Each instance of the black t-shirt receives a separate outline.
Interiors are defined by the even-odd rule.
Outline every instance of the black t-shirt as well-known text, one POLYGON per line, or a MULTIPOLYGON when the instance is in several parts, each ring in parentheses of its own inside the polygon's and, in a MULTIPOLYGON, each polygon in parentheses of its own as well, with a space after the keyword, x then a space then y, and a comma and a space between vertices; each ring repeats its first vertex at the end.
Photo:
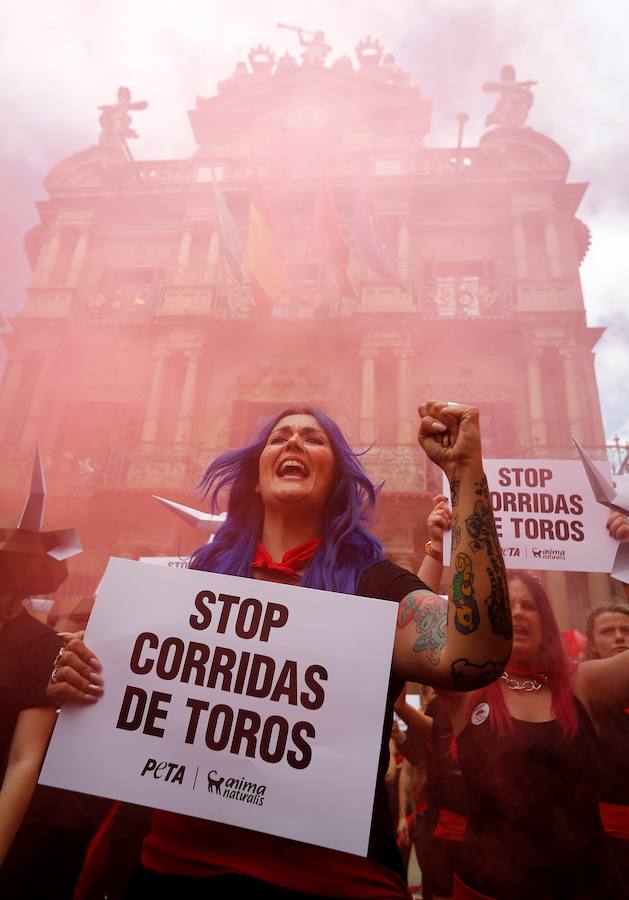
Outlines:
POLYGON ((445 702, 439 697, 434 697, 426 707, 426 715, 433 719, 431 748, 427 755, 428 759, 427 772, 429 804, 437 809, 445 809, 463 816, 466 815, 465 785, 457 758, 453 758, 451 750, 454 737, 451 722, 445 702))
POLYGON ((471 887, 498 900, 590 900, 609 896, 604 877, 604 835, 598 814, 599 776, 595 733, 585 710, 575 697, 579 732, 572 738, 563 737, 558 721, 532 722, 512 719, 513 729, 498 737, 493 727, 491 704, 476 707, 482 714, 471 718, 457 740, 460 761, 467 788, 468 806, 468 825, 462 846, 458 871, 462 880, 471 887))
POLYGON ((52 706, 46 695, 46 689, 55 657, 61 645, 61 640, 55 632, 23 610, 19 615, 5 623, 0 629, 0 784, 3 779, 12 738, 17 718, 23 709, 52 706))
POLYGON ((599 745, 602 775, 601 798, 604 802, 625 806, 629 806, 629 711, 623 710, 605 721, 600 728, 599 737, 599 745))
MULTIPOLYGON (((405 682, 391 671, 388 690, 386 710, 383 728, 377 783, 368 856, 401 873, 402 879, 406 877, 401 862, 401 858, 396 844, 384 777, 389 763, 389 744, 393 715, 393 706, 405 682)), ((384 599, 398 603, 411 592, 421 589, 430 590, 417 576, 387 560, 383 560, 369 567, 363 572, 356 590, 356 595, 384 599)))

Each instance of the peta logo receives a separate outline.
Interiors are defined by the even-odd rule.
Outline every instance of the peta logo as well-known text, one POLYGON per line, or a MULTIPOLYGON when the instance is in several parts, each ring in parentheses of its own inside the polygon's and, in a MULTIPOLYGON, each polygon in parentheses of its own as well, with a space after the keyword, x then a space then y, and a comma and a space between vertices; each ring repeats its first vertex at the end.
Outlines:
POLYGON ((218 795, 224 798, 258 806, 263 806, 266 789, 266 785, 250 782, 243 778, 227 777, 219 777, 217 770, 212 769, 207 773, 208 793, 218 795))
POLYGON ((515 558, 520 557, 520 548, 512 546, 508 546, 502 547, 503 557, 515 558))
POLYGON ((141 772, 141 776, 151 775, 155 779, 181 785, 183 784, 185 773, 185 766, 177 763, 164 761, 159 762, 152 758, 148 758, 141 772))

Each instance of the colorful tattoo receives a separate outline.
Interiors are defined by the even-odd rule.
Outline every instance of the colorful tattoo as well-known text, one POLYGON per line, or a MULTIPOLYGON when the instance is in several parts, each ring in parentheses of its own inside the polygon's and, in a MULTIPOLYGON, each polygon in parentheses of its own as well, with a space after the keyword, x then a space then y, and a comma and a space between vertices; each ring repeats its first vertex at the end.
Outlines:
POLYGON ((497 679, 503 673, 508 658, 503 661, 490 661, 480 664, 473 663, 465 658, 459 658, 452 663, 451 674, 454 690, 459 691, 475 690, 491 683, 497 679))
POLYGON ((400 602, 397 625, 399 629, 406 627, 410 622, 414 620, 418 637, 413 647, 413 652, 425 652, 429 661, 435 666, 439 663, 442 650, 446 640, 447 620, 447 607, 430 592, 413 591, 400 602))
POLYGON ((452 598, 455 608, 455 626, 460 633, 467 635, 475 631, 479 627, 480 617, 474 593, 472 562, 469 556, 464 553, 460 553, 456 556, 455 565, 455 573, 452 580, 452 598))
POLYGON ((447 611, 443 604, 436 600, 424 599, 414 617, 418 637, 413 648, 414 652, 425 652, 429 661, 434 665, 438 665, 446 639, 447 621, 447 611))
POLYGON ((399 605, 397 621, 397 629, 404 629, 413 619, 417 609, 415 601, 415 593, 413 592, 403 598, 399 605))

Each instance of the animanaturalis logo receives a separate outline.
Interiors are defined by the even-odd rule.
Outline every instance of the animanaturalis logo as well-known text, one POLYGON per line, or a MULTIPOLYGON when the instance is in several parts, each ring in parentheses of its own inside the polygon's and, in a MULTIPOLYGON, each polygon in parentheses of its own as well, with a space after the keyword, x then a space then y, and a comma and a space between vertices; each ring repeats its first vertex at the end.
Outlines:
POLYGON ((208 792, 228 799, 259 806, 263 805, 266 789, 266 785, 248 781, 242 778, 219 776, 218 771, 214 769, 209 771, 207 775, 208 787, 208 792))

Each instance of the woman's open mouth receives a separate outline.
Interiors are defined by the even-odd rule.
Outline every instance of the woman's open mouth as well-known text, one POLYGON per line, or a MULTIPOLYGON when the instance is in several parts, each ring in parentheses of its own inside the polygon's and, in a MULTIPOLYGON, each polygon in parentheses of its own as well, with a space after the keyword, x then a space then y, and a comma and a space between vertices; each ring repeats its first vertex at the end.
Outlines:
POLYGON ((277 469, 277 475, 281 478, 289 478, 304 479, 308 477, 309 473, 308 469, 304 463, 298 459, 289 457, 281 461, 277 469))

